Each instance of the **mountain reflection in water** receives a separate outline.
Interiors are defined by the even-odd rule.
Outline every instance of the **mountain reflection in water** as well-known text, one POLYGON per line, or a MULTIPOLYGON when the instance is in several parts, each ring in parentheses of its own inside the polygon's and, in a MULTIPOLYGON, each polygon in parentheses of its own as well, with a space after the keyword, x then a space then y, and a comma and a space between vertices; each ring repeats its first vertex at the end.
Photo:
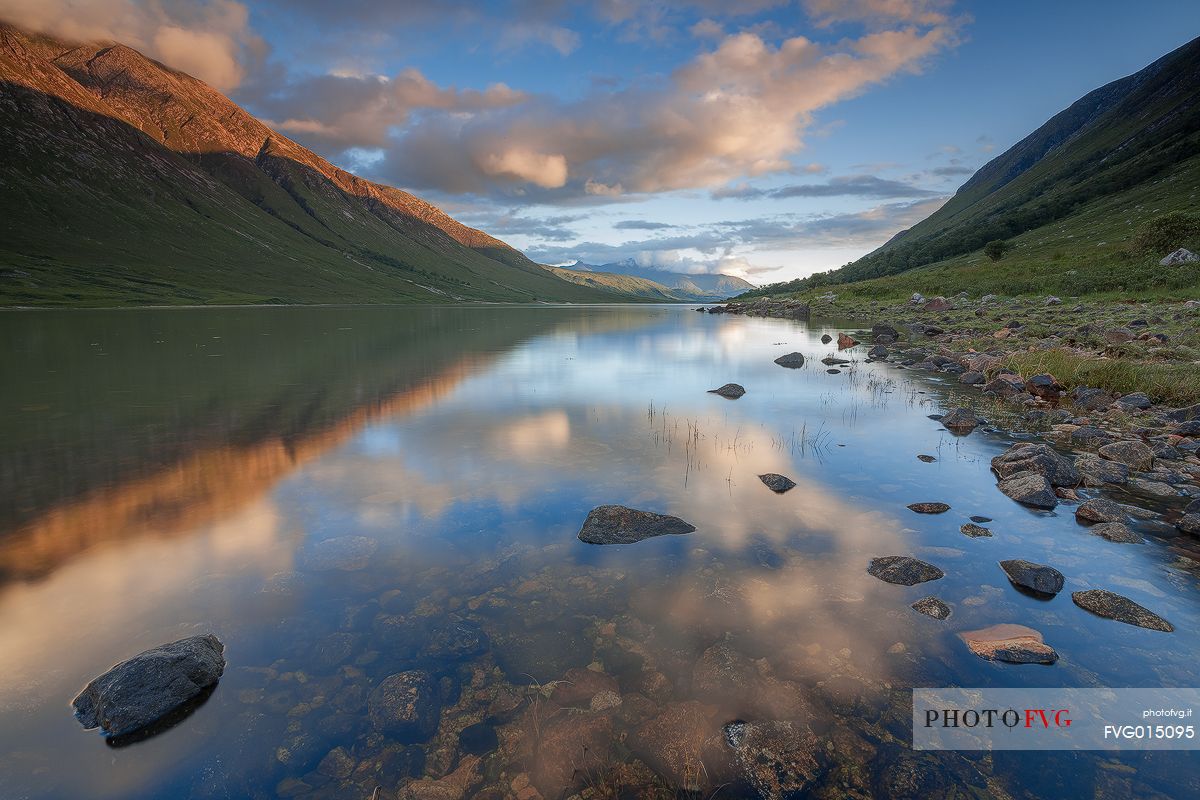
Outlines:
POLYGON ((828 352, 817 324, 698 315, 685 308, 291 308, 0 314, 0 331, 12 346, 0 366, 5 431, 0 459, 0 675, 0 795, 7 797, 490 797, 655 796, 682 790, 733 797, 755 790, 722 731, 725 723, 786 721, 793 750, 775 779, 830 797, 950 796, 1091 797, 1098 793, 1186 796, 1200 779, 1188 754, 1109 755, 912 753, 911 686, 1196 685, 1196 582, 1161 545, 1119 546, 1081 532, 1068 514, 1033 514, 998 494, 987 463, 1009 440, 982 430, 957 440, 928 419, 954 389, 886 365, 860 364, 840 375, 778 368, 771 359, 797 349, 815 361, 828 352), (89 678, 146 647, 210 629, 226 642, 227 672, 208 702, 166 733, 114 752, 72 720, 65 704, 89 678), (1064 594, 1049 604, 1015 592, 995 563, 1015 556, 1056 565, 1077 588, 1113 585, 1176 623, 1173 638, 1081 614, 1064 594), (371 720, 372 692, 386 676, 415 669, 432 675, 440 708, 436 733, 415 743, 387 735, 371 720), (676 515, 698 527, 695 533, 612 547, 591 547, 574 538, 590 508, 607 502, 676 515), (1035 626, 1064 657, 1053 667, 988 664, 967 653, 954 633, 1005 621, 1035 626), (945 579, 913 587, 889 586, 865 574, 873 556, 910 554, 944 568, 945 579), (907 606, 934 593, 955 609, 945 623, 920 616, 907 606), (957 528, 972 513, 993 517, 994 539, 968 540, 957 528), (792 477, 798 487, 776 496, 756 476, 771 471, 792 477), (953 511, 936 517, 912 514, 906 504, 945 500, 953 511), (748 389, 734 402, 705 392, 732 380, 748 389))

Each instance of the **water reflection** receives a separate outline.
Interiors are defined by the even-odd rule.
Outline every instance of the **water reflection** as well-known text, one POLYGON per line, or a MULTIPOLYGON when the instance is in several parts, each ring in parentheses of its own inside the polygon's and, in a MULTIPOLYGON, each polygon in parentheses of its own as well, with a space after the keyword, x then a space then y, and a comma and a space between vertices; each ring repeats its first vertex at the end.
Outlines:
MULTIPOLYGON (((0 468, 5 490, 0 558, 0 794, 7 797, 249 797, 566 796, 583 788, 638 796, 681 789, 729 795, 751 791, 722 730, 730 720, 796 722, 821 745, 791 759, 828 796, 899 796, 909 774, 933 797, 960 784, 1030 796, 1093 796, 1105 773, 1072 757, 1047 762, 1078 779, 1071 789, 1044 793, 1021 759, 993 763, 908 752, 908 686, 1196 684, 1196 583, 1161 545, 1118 546, 1076 529, 1069 515, 1033 514, 1000 496, 986 467, 1007 442, 984 431, 956 439, 927 418, 946 394, 940 385, 883 365, 857 365, 839 375, 778 368, 771 359, 798 349, 814 361, 829 353, 817 325, 699 315, 684 309, 444 308, 438 309, 279 309, 7 315, 0 322, 17 351, 0 365, 7 430, 0 468), (211 629, 224 639, 230 667, 214 695, 176 728, 116 752, 73 723, 65 704, 91 676, 144 648, 211 629), (381 736, 370 721, 371 694, 386 676, 413 668, 431 673, 441 710, 436 734, 418 744, 381 736), (590 548, 574 539, 589 509, 610 502, 681 516, 698 531, 624 547, 590 548), (1005 622, 1035 626, 1064 658, 1052 669, 984 663, 964 651, 954 632, 1005 622), (1070 590, 1114 585, 1173 620, 1179 630, 1166 653, 1142 631, 1074 612, 1070 590), (1017 594, 995 564, 1008 557, 1054 564, 1069 577, 1066 591, 1049 603, 1017 594), (879 583, 864 572, 872 556, 911 554, 944 568, 947 578, 912 588, 879 583), (948 623, 917 615, 907 605, 933 592, 955 609, 948 623), (957 529, 971 513, 992 516, 993 539, 967 540, 957 529), (766 490, 757 474, 788 474, 798 485, 784 496, 766 490), (906 504, 939 499, 954 509, 936 518, 912 514, 906 504), (705 392, 732 380, 748 391, 733 403, 705 392)), ((1170 758, 1170 775, 1124 756, 1119 785, 1176 794, 1196 784, 1195 763, 1170 758)))

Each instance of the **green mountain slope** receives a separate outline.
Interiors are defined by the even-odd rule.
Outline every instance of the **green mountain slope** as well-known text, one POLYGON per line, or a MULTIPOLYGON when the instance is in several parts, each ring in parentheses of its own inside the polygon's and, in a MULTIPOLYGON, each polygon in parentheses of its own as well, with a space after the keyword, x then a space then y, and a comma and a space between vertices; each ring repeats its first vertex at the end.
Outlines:
MULTIPOLYGON (((1086 246, 1089 262, 1106 259, 1106 249, 1124 249, 1139 224, 1153 214, 1195 207, 1196 157, 1200 152, 1200 39, 1196 39, 1130 76, 1089 93, 974 174, 942 208, 912 228, 898 234, 878 250, 842 268, 788 284, 765 287, 766 291, 799 290, 901 274, 924 265, 977 263, 983 273, 989 268, 978 251, 987 241, 1014 238, 1018 246, 1038 246, 1040 256, 1075 257, 1086 246)), ((1009 264, 1034 255, 1035 249, 1019 249, 1009 264)))
POLYGON ((441 302, 460 300, 605 302, 624 298, 557 278, 503 242, 461 224, 416 196, 350 175, 270 129, 207 85, 120 45, 74 45, 25 33, 0 23, 0 122, 6 137, 0 152, 0 305, 84 305, 280 302, 441 302))

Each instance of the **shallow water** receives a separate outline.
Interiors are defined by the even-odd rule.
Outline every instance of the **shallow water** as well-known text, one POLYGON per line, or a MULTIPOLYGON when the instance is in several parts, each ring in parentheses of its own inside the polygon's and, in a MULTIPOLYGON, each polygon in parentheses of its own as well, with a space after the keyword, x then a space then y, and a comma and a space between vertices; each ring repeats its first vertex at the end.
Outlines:
POLYGON ((1145 545, 1110 544, 1076 524, 1070 507, 1034 513, 999 494, 987 463, 1014 440, 993 430, 955 438, 927 415, 944 410, 957 386, 891 365, 858 362, 834 376, 819 363, 834 325, 699 314, 684 307, 446 307, 440 308, 284 308, 3 313, 0 324, 0 792, 2 798, 301 797, 389 798, 417 778, 453 777, 426 792, 511 796, 656 796, 683 790, 733 797, 748 792, 722 754, 721 726, 732 720, 794 719, 818 734, 825 751, 814 797, 958 796, 1037 797, 1187 797, 1200 790, 1200 761, 1193 754, 911 753, 911 686, 1200 686, 1198 578, 1172 551, 1171 531, 1147 528, 1145 545), (226 643, 227 671, 208 701, 172 729, 118 749, 73 720, 68 703, 89 679, 147 647, 210 630, 226 643), (429 671, 441 697, 440 728, 426 741, 398 743, 374 730, 365 697, 386 676, 409 669, 429 671), (697 532, 602 548, 575 539, 589 509, 609 502, 680 516, 697 532), (1036 627, 1062 658, 1051 666, 990 664, 970 654, 955 634, 1007 621, 1036 627), (1171 620, 1177 631, 1167 635, 1094 617, 1071 604, 1071 590, 1112 588, 1171 620), (1013 557, 1054 565, 1067 576, 1066 589, 1050 602, 1017 593, 995 562, 1013 557), (865 574, 871 557, 909 554, 943 567, 946 578, 912 587, 887 585, 865 574), (563 706, 588 665, 622 702, 596 711, 563 706), (933 593, 954 607, 949 621, 926 619, 907 606, 933 593), (968 539, 957 530, 973 514, 991 517, 992 539, 968 539), (770 493, 756 475, 787 474, 799 484, 784 496, 770 493), (905 508, 915 501, 947 501, 953 510, 931 517, 905 508), (810 357, 805 369, 782 369, 771 360, 794 350, 810 357), (735 402, 705 392, 732 380, 748 390, 735 402))

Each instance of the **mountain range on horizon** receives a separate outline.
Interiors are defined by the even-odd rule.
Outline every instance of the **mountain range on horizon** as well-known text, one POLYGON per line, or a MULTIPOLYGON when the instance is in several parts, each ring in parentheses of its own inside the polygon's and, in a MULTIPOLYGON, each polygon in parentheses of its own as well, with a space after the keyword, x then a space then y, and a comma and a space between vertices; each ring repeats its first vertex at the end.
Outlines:
POLYGON ((270 128, 205 83, 117 43, 69 43, 0 23, 0 121, 7 139, 0 155, 0 237, 0 305, 105 305, 146 304, 507 301, 608 302, 643 298, 564 280, 500 240, 462 224, 418 196, 350 174, 270 128))
POLYGON ((753 290, 751 296, 870 281, 910 273, 937 275, 965 284, 993 266, 980 256, 980 249, 989 241, 1013 239, 1012 246, 1028 254, 1036 264, 1059 262, 1071 258, 1084 270, 1100 258, 1124 258, 1140 223, 1171 211, 1193 211, 1200 186, 1200 38, 1196 38, 1130 75, 1091 91, 974 173, 943 206, 918 224, 897 233, 874 251, 838 269, 753 290))
MULTIPOLYGON (((682 273, 639 264, 633 257, 600 265, 585 263, 579 260, 555 267, 556 273, 575 280, 581 277, 595 281, 598 275, 609 275, 633 277, 654 284, 669 298, 694 302, 708 302, 725 299, 755 288, 754 284, 739 277, 718 273, 682 273)), ((617 284, 622 282, 604 278, 606 283, 617 284)))

